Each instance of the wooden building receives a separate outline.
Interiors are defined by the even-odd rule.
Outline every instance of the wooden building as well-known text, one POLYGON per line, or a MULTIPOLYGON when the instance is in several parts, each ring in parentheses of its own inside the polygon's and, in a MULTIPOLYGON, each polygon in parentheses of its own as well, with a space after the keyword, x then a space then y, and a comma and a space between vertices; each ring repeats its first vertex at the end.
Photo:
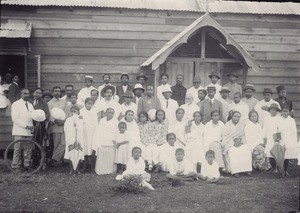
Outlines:
MULTIPOLYGON (((1 0, 0 62, 1 75, 5 74, 8 68, 12 68, 12 72, 21 75, 22 81, 22 86, 32 89, 39 86, 49 90, 55 85, 74 84, 76 91, 83 87, 83 78, 85 74, 93 75, 95 79, 95 86, 99 86, 102 80, 103 73, 111 73, 113 84, 119 84, 121 72, 128 72, 131 76, 130 83, 134 85, 136 75, 143 71, 149 78, 150 83, 158 85, 160 73, 169 73, 173 85, 176 74, 183 73, 185 77, 184 85, 189 88, 192 84, 192 78, 196 75, 201 76, 204 86, 208 81, 209 72, 218 71, 221 75, 221 84, 227 83, 227 73, 234 69, 239 69, 239 80, 241 84, 250 83, 254 84, 257 91, 255 95, 258 99, 262 98, 262 92, 265 87, 272 88, 275 93, 276 86, 284 84, 287 89, 289 98, 294 101, 294 105, 298 130, 300 126, 300 36, 300 3, 270 3, 200 0, 160 0, 54 0, 1 0)), ((11 122, 7 112, 2 111, 0 116, 0 149, 11 140, 11 122)))

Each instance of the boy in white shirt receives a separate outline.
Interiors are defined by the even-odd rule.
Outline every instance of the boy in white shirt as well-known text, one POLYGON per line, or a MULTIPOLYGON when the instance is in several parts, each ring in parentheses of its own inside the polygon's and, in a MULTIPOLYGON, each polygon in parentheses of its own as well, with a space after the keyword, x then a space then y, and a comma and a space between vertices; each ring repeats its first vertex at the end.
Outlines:
POLYGON ((176 137, 175 133, 168 133, 166 136, 167 143, 162 144, 164 145, 158 146, 158 163, 157 163, 155 172, 157 172, 161 170, 164 171, 169 171, 169 169, 173 161, 175 161, 175 153, 176 149, 180 147, 177 141, 176 142, 176 137))
POLYGON ((189 180, 197 179, 197 174, 195 170, 193 165, 185 159, 184 160, 185 153, 184 149, 180 148, 178 148, 177 150, 176 148, 175 154, 176 160, 172 162, 172 163, 170 166, 170 173, 166 175, 167 179, 172 180, 172 186, 174 186, 181 185, 182 181, 189 180))
POLYGON ((215 155, 214 151, 210 150, 208 150, 205 155, 206 161, 204 161, 201 165, 201 172, 198 174, 197 175, 200 179, 206 181, 206 182, 215 183, 219 181, 220 176, 219 167, 218 163, 214 161, 215 157, 215 155))

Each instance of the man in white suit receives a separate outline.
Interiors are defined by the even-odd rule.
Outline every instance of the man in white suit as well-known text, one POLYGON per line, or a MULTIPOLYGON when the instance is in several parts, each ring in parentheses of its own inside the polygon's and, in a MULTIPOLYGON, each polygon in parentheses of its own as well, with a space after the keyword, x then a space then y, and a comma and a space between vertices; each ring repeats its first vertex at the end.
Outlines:
MULTIPOLYGON (((27 139, 32 139, 33 122, 31 117, 31 113, 32 113, 34 109, 31 103, 28 102, 30 93, 28 89, 22 89, 20 93, 21 98, 13 103, 11 109, 11 114, 13 125, 12 133, 14 140, 27 139)), ((22 143, 18 142, 20 143, 15 143, 14 147, 13 160, 11 165, 13 169, 20 169, 21 163, 21 158, 20 160, 21 154, 22 149, 23 147, 24 165, 24 169, 28 169, 30 165, 31 157, 32 147, 30 143, 22 143)))

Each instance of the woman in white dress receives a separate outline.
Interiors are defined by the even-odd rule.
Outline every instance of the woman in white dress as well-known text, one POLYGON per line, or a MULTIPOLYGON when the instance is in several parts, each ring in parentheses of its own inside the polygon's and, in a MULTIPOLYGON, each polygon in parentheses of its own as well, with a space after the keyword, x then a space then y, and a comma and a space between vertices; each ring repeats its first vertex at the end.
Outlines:
POLYGON ((251 152, 249 148, 246 143, 243 124, 240 121, 241 113, 235 110, 232 115, 232 119, 225 124, 222 135, 223 135, 223 142, 222 140, 223 148, 223 153, 225 156, 228 167, 227 169, 236 177, 240 177, 239 173, 246 172, 247 176, 252 176, 251 172, 252 170, 252 159, 251 152))
POLYGON ((282 119, 280 123, 280 128, 282 143, 285 147, 286 151, 285 152, 284 168, 284 172, 283 176, 288 176, 287 170, 289 162, 289 159, 297 159, 297 153, 299 152, 297 138, 297 129, 296 124, 294 119, 289 116, 290 112, 288 108, 284 106, 281 112, 282 118, 282 119))
POLYGON ((262 171, 267 171, 272 168, 271 167, 269 160, 265 152, 265 148, 266 146, 267 140, 264 136, 263 130, 260 125, 258 121, 259 120, 258 113, 255 111, 251 111, 249 114, 249 120, 246 124, 245 129, 245 134, 246 142, 252 153, 252 162, 253 168, 258 169, 262 171))
POLYGON ((113 141, 118 130, 118 121, 114 116, 114 109, 110 108, 107 108, 106 112, 106 116, 102 118, 99 122, 98 126, 96 127, 93 139, 92 149, 96 152, 97 160, 96 158, 95 172, 99 175, 106 174, 110 174, 114 172, 115 172, 116 168, 115 161, 115 148, 113 142, 113 141))
POLYGON ((185 114, 185 110, 181 108, 178 108, 176 111, 176 120, 172 122, 169 124, 169 128, 168 132, 171 133, 175 133, 177 137, 177 141, 180 142, 180 143, 182 147, 186 146, 186 142, 187 143, 185 130, 186 122, 184 122, 184 118, 183 120, 185 114))
POLYGON ((203 137, 204 141, 204 153, 205 153, 209 150, 213 150, 215 153, 215 160, 218 164, 220 168, 222 168, 225 173, 225 166, 221 147, 222 143, 221 144, 222 136, 222 132, 224 127, 224 123, 220 120, 220 114, 218 110, 215 110, 211 112, 211 114, 212 120, 205 124, 204 129, 203 137))
POLYGON ((204 148, 203 139, 204 126, 201 121, 202 117, 200 111, 196 111, 193 115, 193 120, 189 122, 186 128, 187 143, 186 150, 186 156, 188 160, 196 166, 198 162, 200 163, 204 162, 205 158, 204 148))

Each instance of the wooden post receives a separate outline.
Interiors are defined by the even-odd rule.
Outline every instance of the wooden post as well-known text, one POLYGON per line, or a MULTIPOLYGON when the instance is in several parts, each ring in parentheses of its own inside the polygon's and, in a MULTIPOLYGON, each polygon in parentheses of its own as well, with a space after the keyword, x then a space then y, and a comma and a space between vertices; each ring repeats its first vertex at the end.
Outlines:
POLYGON ((157 98, 157 88, 159 85, 159 76, 160 78, 159 73, 160 67, 159 67, 155 70, 154 71, 154 91, 157 98))
POLYGON ((206 31, 204 30, 202 30, 201 43, 201 59, 204 59, 205 57, 205 47, 206 35, 206 31))

